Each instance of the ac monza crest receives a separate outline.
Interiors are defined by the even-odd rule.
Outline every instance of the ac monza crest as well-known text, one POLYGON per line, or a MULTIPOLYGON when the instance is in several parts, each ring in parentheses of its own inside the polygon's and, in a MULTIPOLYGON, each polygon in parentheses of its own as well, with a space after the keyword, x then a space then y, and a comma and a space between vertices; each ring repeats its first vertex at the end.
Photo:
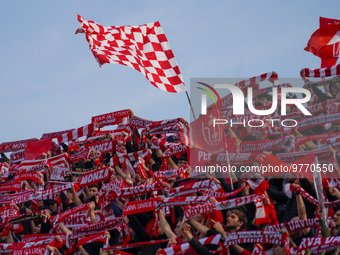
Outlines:
POLYGON ((219 143, 223 142, 223 134, 224 130, 223 129, 223 125, 215 125, 215 128, 213 125, 213 121, 214 117, 209 115, 210 119, 206 124, 206 122, 202 122, 202 134, 205 141, 205 142, 211 146, 215 146, 221 144, 219 143))

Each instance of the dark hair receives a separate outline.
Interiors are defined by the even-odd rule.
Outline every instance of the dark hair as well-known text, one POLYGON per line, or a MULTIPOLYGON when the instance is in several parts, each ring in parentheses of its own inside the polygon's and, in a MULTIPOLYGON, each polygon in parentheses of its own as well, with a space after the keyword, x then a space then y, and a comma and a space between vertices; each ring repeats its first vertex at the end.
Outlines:
POLYGON ((244 212, 240 210, 236 209, 232 209, 231 211, 230 209, 230 213, 232 213, 236 215, 242 223, 241 229, 245 229, 247 225, 247 218, 244 212))

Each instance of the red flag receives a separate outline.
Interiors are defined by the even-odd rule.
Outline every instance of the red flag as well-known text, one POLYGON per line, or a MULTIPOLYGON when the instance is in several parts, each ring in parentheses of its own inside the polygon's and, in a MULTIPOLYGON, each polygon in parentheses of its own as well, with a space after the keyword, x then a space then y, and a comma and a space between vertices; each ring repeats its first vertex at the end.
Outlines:
POLYGON ((308 51, 321 58, 321 68, 330 67, 335 65, 339 56, 340 29, 340 20, 331 19, 320 17, 320 28, 313 33, 309 41, 305 50, 308 51))
POLYGON ((186 91, 183 79, 174 56, 167 39, 158 21, 139 26, 116 26, 104 27, 92 21, 87 21, 82 17, 78 15, 78 19, 81 24, 80 28, 75 33, 85 33, 92 52, 100 65, 107 63, 116 63, 128 66, 142 73, 150 82, 154 86, 165 91, 175 93, 186 91))
POLYGON ((47 138, 49 139, 44 139, 36 141, 28 142, 27 145, 25 153, 25 160, 32 160, 34 159, 42 153, 45 153, 50 150, 51 145, 52 141, 52 138, 47 138))
POLYGON ((210 153, 219 153, 226 152, 226 145, 224 129, 224 125, 220 124, 214 124, 214 119, 221 119, 221 113, 219 108, 220 107, 216 106, 208 110, 207 115, 202 115, 196 120, 190 123, 191 134, 190 141, 190 147, 197 148, 206 151, 210 153))

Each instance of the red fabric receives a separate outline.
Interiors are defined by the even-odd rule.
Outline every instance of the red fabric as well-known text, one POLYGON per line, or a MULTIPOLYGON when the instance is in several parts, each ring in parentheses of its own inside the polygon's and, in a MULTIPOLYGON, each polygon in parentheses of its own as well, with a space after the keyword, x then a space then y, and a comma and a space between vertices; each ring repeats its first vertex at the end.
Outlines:
POLYGON ((211 220, 213 220, 217 222, 223 223, 223 216, 221 212, 222 211, 216 211, 212 212, 208 212, 207 215, 210 220, 209 228, 213 228, 214 224, 211 220))
POLYGON ((27 145, 25 153, 25 160, 32 160, 39 156, 40 154, 45 153, 50 150, 52 142, 52 138, 47 138, 49 139, 44 139, 36 141, 27 142, 27 145))
POLYGON ((332 42, 332 38, 340 31, 340 20, 336 20, 326 19, 320 16, 320 28, 313 33, 309 41, 305 50, 308 51, 321 58, 321 68, 330 67, 334 66, 336 64, 339 54, 339 42, 332 42))

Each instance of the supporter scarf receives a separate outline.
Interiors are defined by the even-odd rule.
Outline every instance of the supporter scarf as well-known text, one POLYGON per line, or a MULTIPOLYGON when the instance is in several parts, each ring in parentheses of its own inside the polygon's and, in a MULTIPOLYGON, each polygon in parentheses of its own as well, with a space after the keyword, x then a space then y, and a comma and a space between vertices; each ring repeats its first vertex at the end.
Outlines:
POLYGON ((313 69, 305 68, 300 71, 301 78, 302 77, 324 77, 335 76, 340 74, 340 65, 335 65, 335 66, 323 68, 313 69))
POLYGON ((163 154, 162 157, 169 157, 173 155, 181 154, 187 152, 188 148, 187 149, 186 145, 180 144, 175 144, 177 145, 173 145, 169 147, 168 148, 163 154))
POLYGON ((21 140, 17 141, 1 143, 0 146, 0 151, 1 153, 6 152, 16 151, 21 150, 26 148, 27 144, 27 142, 33 141, 37 141, 39 139, 35 138, 33 138, 31 139, 21 140))
POLYGON ((261 154, 256 152, 254 153, 231 153, 227 155, 224 153, 218 154, 218 156, 216 158, 216 163, 220 165, 225 165, 240 166, 252 164, 259 156, 261 154), (228 160, 228 155, 229 157, 229 163, 228 160))
POLYGON ((61 154, 47 159, 50 161, 52 167, 70 167, 69 162, 68 154, 66 153, 61 154))
POLYGON ((211 197, 203 196, 190 196, 186 197, 164 198, 158 197, 156 198, 139 201, 128 202, 124 209, 123 214, 124 215, 129 215, 144 212, 152 211, 156 211, 160 209, 161 207, 170 206, 179 206, 194 205, 206 203, 209 199, 211 197))
POLYGON ((70 173, 70 169, 69 168, 55 167, 52 171, 50 175, 50 180, 53 181, 64 181, 65 179, 64 177, 68 175, 70 173))
POLYGON ((103 218, 107 220, 115 218, 115 215, 112 208, 111 204, 106 205, 108 206, 103 206, 102 209, 102 214, 103 218))
POLYGON ((155 149, 159 149, 164 150, 168 149, 174 146, 178 146, 182 144, 178 143, 174 143, 166 141, 167 136, 164 136, 160 138, 152 138, 152 146, 151 148, 155 149))
POLYGON ((77 247, 79 247, 83 245, 95 242, 99 242, 104 243, 104 249, 108 244, 108 240, 107 236, 105 232, 101 232, 87 237, 80 238, 77 242, 77 247))
POLYGON ((26 243, 29 242, 33 242, 41 240, 50 239, 54 238, 58 236, 62 239, 64 244, 66 245, 67 243, 67 234, 65 233, 48 233, 44 234, 35 234, 23 235, 22 238, 22 242, 26 243))
POLYGON ((299 138, 298 137, 295 141, 295 147, 296 149, 303 144, 309 141, 317 140, 321 139, 325 139, 335 137, 340 136, 340 132, 335 132, 337 133, 332 133, 318 134, 306 136, 299 138))
POLYGON ((151 128, 148 132, 153 135, 166 134, 172 134, 181 133, 183 129, 183 124, 181 123, 175 123, 177 124, 173 124, 169 125, 169 124, 156 127, 155 128, 151 128))
POLYGON ((124 222, 120 222, 122 223, 118 225, 117 229, 120 234, 120 237, 122 241, 123 239, 123 244, 125 244, 129 243, 131 239, 131 235, 127 224, 123 221, 124 222))
POLYGON ((4 219, 7 218, 14 218, 18 216, 19 216, 19 211, 15 209, 11 208, 11 206, 5 206, 7 207, 2 207, 0 208, 5 208, 7 209, 2 209, 0 212, 0 218, 4 219))
POLYGON ((279 153, 275 155, 278 158, 287 164, 293 163, 300 159, 305 157, 311 154, 312 153, 318 158, 319 162, 325 160, 329 161, 330 158, 334 156, 333 155, 328 149, 325 149, 321 150, 314 150, 304 151, 300 151, 285 153, 279 153))
POLYGON ((194 205, 206 203, 211 198, 208 196, 189 196, 185 197, 180 197, 168 198, 164 198, 158 206, 158 207, 171 206, 179 206, 194 205))
POLYGON ((159 182, 156 182, 152 184, 141 185, 125 188, 124 188, 117 190, 111 190, 111 191, 108 195, 107 199, 108 201, 112 201, 117 198, 122 197, 127 197, 133 195, 138 195, 155 191, 163 190, 164 188, 163 184, 159 182))
POLYGON ((75 239, 84 236, 92 235, 96 234, 101 231, 108 231, 117 227, 117 226, 123 219, 123 217, 118 217, 116 218, 100 222, 93 224, 87 225, 89 226, 76 227, 72 229, 72 234, 71 239, 75 239))
POLYGON ((307 228, 316 227, 320 225, 319 222, 320 219, 318 218, 313 218, 311 219, 294 221, 273 225, 267 225, 265 228, 266 231, 276 231, 278 232, 282 230, 287 230, 289 233, 297 231, 300 231, 307 228))
POLYGON ((154 178, 157 179, 167 179, 176 177, 182 174, 187 170, 187 166, 183 166, 175 169, 164 171, 158 171, 154 173, 154 178))
POLYGON ((4 195, 1 197, 0 204, 7 203, 14 205, 13 204, 21 203, 26 201, 30 201, 32 197, 37 192, 33 189, 32 189, 25 191, 16 193, 14 194, 4 195))
POLYGON ((141 177, 146 180, 147 178, 148 180, 148 178, 145 173, 142 163, 141 158, 138 158, 138 161, 135 162, 134 167, 136 170, 137 168, 137 171, 140 176, 141 177))
POLYGON ((18 168, 18 173, 22 173, 35 172, 42 170, 43 170, 44 166, 48 166, 49 168, 51 165, 51 161, 50 163, 48 159, 43 159, 39 160, 26 160, 21 162, 18 168))
POLYGON ((116 190, 124 188, 126 181, 124 180, 120 180, 122 181, 115 181, 103 184, 102 187, 98 193, 97 196, 100 197, 104 196, 109 190, 116 190))
POLYGON ((25 158, 25 155, 26 149, 18 151, 15 152, 12 152, 10 155, 10 163, 13 164, 18 164, 22 162, 25 158))
POLYGON ((59 250, 62 246, 62 242, 58 242, 55 238, 51 238, 49 239, 41 240, 41 241, 22 243, 16 243, 15 242, 13 255, 16 254, 28 255, 26 254, 34 255, 49 254, 49 252, 47 253, 43 253, 46 252, 46 245, 47 245, 58 248, 59 250))
POLYGON ((193 216, 197 214, 201 214, 209 212, 212 212, 220 210, 224 210, 233 208, 253 202, 260 201, 258 200, 263 200, 264 197, 256 195, 248 195, 250 196, 246 196, 237 198, 209 204, 198 205, 190 208, 184 211, 183 223, 189 219, 193 216))
POLYGON ((67 216, 69 217, 64 218, 63 222, 66 227, 69 228, 84 226, 92 223, 91 222, 91 221, 86 212, 86 214, 81 213, 83 214, 74 214, 67 216))
MULTIPOLYGON (((163 249, 159 250, 156 254, 158 255, 162 255, 181 254, 187 254, 184 252, 190 248, 190 244, 187 242, 181 245, 176 245, 176 246, 163 249)), ((220 240, 221 236, 219 234, 217 235, 211 236, 197 240, 203 245, 220 245, 220 240)))
POLYGON ((110 166, 118 165, 123 163, 125 159, 127 159, 131 161, 137 161, 138 159, 138 157, 144 158, 145 157, 149 154, 149 151, 147 150, 138 150, 140 151, 129 153, 130 154, 117 155, 113 156, 110 160, 110 166))
POLYGON ((15 255, 46 255, 50 254, 50 253, 46 247, 46 245, 38 245, 40 246, 36 246, 23 249, 18 248, 14 250, 12 254, 15 255))
POLYGON ((214 191, 210 190, 205 191, 204 196, 213 197, 217 199, 217 200, 222 199, 229 197, 234 196, 241 192, 247 186, 244 186, 238 189, 227 193, 214 191))
POLYGON ((312 127, 328 123, 340 122, 340 113, 334 113, 332 114, 320 115, 312 117, 306 118, 304 118, 298 121, 298 125, 295 127, 300 131, 301 131, 312 128, 312 127))
POLYGON ((139 201, 128 202, 124 208, 123 215, 129 215, 134 214, 151 211, 155 211, 156 209, 163 200, 160 196, 156 198, 139 201))
POLYGON ((274 140, 264 141, 256 141, 244 142, 240 145, 239 152, 243 153, 248 152, 253 152, 270 151, 274 151, 283 149, 290 150, 294 144, 294 140, 289 136, 285 136, 274 140))
POLYGON ((102 122, 109 119, 116 118, 120 118, 129 117, 131 110, 129 109, 125 109, 123 110, 117 111, 100 115, 96 116, 93 116, 91 119, 92 123, 96 122, 100 124, 102 122))
POLYGON ((186 184, 182 186, 179 186, 175 188, 171 189, 168 195, 171 197, 178 196, 199 192, 203 192, 206 190, 211 188, 213 181, 212 179, 208 179, 208 180, 199 181, 191 183, 186 184))
POLYGON ((66 133, 73 131, 75 129, 68 129, 70 130, 58 131, 59 132, 44 133, 41 138, 41 139, 52 138, 57 138, 61 136, 66 133))
POLYGON ((268 137, 278 135, 280 136, 285 135, 289 135, 296 129, 293 127, 278 127, 264 126, 264 133, 266 137, 268 137))
POLYGON ((70 162, 77 162, 83 159, 88 157, 89 153, 89 150, 87 149, 84 148, 86 147, 81 147, 77 153, 72 154, 69 156, 70 162))
POLYGON ((22 187, 20 183, 5 183, 0 185, 0 193, 14 192, 18 192, 22 190, 22 187))
POLYGON ((68 183, 67 184, 55 187, 54 188, 40 191, 38 191, 36 197, 34 197, 32 196, 31 200, 34 199, 41 199, 43 200, 48 199, 52 199, 57 196, 57 192, 58 193, 65 190, 70 189, 73 187, 71 186, 76 184, 68 183))
POLYGON ((295 254, 302 251, 307 249, 311 250, 312 253, 316 254, 320 254, 322 250, 330 251, 331 250, 335 249, 340 246, 340 236, 335 236, 337 237, 322 237, 306 238, 302 239, 302 241, 299 246, 291 248, 290 250, 291 254, 295 254))
POLYGON ((54 226, 55 226, 59 223, 63 221, 64 221, 65 218, 70 216, 70 215, 78 213, 83 211, 87 211, 89 208, 89 203, 86 203, 67 210, 68 211, 66 211, 62 213, 57 215, 56 218, 54 222, 54 226))
POLYGON ((139 128, 147 128, 145 127, 153 128, 157 126, 168 124, 174 124, 179 122, 180 120, 180 118, 175 119, 171 119, 158 121, 152 121, 140 118, 141 117, 133 116, 129 121, 129 125, 132 126, 139 128))
POLYGON ((101 168, 87 172, 83 174, 78 178, 79 186, 79 187, 83 187, 100 182, 105 180, 109 180, 111 171, 107 168, 109 167, 103 167, 105 168, 101 168))
POLYGON ((110 153, 113 152, 116 141, 112 140, 108 140, 106 141, 98 142, 85 144, 84 146, 87 151, 91 146, 95 151, 98 151, 102 153, 102 154, 106 153, 110 153))
POLYGON ((36 172, 33 172, 29 173, 25 173, 16 175, 14 179, 14 183, 16 183, 26 180, 31 180, 36 182, 39 183, 41 182, 41 178, 39 174, 36 172))
MULTIPOLYGON (((293 190, 299 193, 305 199, 312 204, 316 205, 320 205, 319 204, 318 200, 313 197, 302 188, 300 187, 293 187, 291 183, 290 188, 292 190, 293 192, 293 190)), ((337 201, 329 202, 325 202, 324 204, 326 208, 336 208, 340 206, 340 200, 335 200, 337 201)))
POLYGON ((163 240, 154 240, 145 242, 141 242, 126 244, 117 245, 110 247, 104 248, 104 250, 112 250, 125 249, 129 249, 133 247, 144 246, 156 244, 168 242, 170 240, 166 239, 161 239, 163 240))
POLYGON ((95 125, 95 123, 92 123, 87 125, 65 133, 58 137, 59 143, 71 141, 75 139, 79 138, 83 136, 90 136, 94 132, 98 129, 97 128, 95 125))
POLYGON ((46 219, 47 217, 47 215, 43 213, 32 213, 28 214, 23 214, 19 216, 7 217, 9 218, 3 219, 12 224, 16 224, 26 222, 33 220, 44 218, 46 219))
POLYGON ((224 247, 226 247, 237 244, 251 243, 270 244, 277 244, 283 246, 285 246, 285 240, 286 235, 278 232, 274 232, 259 230, 261 231, 240 231, 227 233, 227 235, 225 239, 224 240, 224 247))

